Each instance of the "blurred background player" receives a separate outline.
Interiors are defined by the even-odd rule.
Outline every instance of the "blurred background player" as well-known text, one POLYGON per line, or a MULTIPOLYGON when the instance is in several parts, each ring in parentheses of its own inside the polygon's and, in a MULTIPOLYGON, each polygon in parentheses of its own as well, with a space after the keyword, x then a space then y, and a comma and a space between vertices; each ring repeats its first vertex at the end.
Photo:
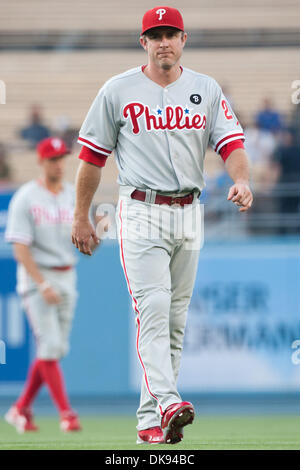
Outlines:
POLYGON ((17 262, 17 290, 36 339, 37 355, 29 370, 23 393, 5 415, 5 420, 20 432, 38 430, 33 420, 31 405, 43 384, 47 385, 50 395, 60 414, 60 426, 63 431, 76 431, 81 429, 77 415, 71 408, 65 388, 63 376, 59 363, 60 359, 65 356, 69 348, 68 340, 77 296, 76 287, 75 258, 70 238, 73 209, 74 193, 72 185, 63 181, 65 166, 65 156, 70 152, 61 138, 51 137, 41 141, 37 148, 41 170, 40 178, 24 184, 15 194, 10 203, 6 233, 6 240, 13 243, 14 255, 17 262))

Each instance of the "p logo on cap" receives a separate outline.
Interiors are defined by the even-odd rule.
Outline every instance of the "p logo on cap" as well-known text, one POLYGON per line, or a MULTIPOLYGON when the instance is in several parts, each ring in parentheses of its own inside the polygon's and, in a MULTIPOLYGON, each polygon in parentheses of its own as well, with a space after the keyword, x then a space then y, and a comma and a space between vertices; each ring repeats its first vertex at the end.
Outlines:
POLYGON ((44 139, 38 144, 37 149, 38 155, 41 160, 45 159, 49 159, 69 154, 70 152, 65 143, 61 138, 57 137, 50 137, 45 139, 44 139))
POLYGON ((180 30, 184 31, 184 25, 182 16, 180 12, 175 8, 170 7, 166 6, 158 6, 146 12, 143 17, 142 24, 142 35, 148 30, 157 27, 167 26, 176 28, 180 30))
POLYGON ((58 150, 62 148, 64 144, 62 140, 58 138, 53 138, 51 142, 52 146, 57 150, 58 150))
POLYGON ((161 8, 157 10, 156 13, 157 15, 158 13, 159 17, 158 19, 159 21, 162 20, 164 14, 166 14, 166 10, 162 8, 161 8))

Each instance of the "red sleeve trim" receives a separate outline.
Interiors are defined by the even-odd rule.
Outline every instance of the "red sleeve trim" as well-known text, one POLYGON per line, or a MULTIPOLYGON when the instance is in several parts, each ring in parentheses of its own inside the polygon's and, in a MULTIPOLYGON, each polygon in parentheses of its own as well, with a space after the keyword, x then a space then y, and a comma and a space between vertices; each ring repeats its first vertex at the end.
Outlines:
POLYGON ((99 153, 103 152, 108 155, 107 156, 111 154, 111 151, 98 146, 88 140, 81 137, 78 137, 78 142, 83 145, 86 144, 91 147, 96 151, 101 152, 99 153))
POLYGON ((89 163, 91 163, 99 167, 104 167, 108 156, 95 151, 90 149, 90 148, 83 146, 79 155, 79 158, 89 163))
POLYGON ((242 140, 239 139, 228 143, 226 144, 221 148, 219 153, 224 161, 225 162, 226 160, 232 152, 234 150, 240 148, 244 149, 244 145, 242 140))
POLYGON ((232 141, 234 140, 243 139, 244 141, 244 134, 242 133, 237 133, 235 134, 231 134, 225 137, 218 142, 215 148, 215 152, 218 152, 220 145, 224 146, 226 141, 228 140, 232 141))

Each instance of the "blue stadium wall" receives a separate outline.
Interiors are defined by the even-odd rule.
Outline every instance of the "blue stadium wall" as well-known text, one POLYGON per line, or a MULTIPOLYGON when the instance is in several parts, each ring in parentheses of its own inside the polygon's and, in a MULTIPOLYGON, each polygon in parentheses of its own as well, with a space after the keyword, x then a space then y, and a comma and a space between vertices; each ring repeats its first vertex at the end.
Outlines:
MULTIPOLYGON (((283 238, 262 238, 239 241, 217 241, 205 243, 201 253, 194 293, 190 304, 179 383, 180 390, 193 393, 228 392, 281 392, 286 393, 298 391, 300 384, 300 295, 299 290, 300 268, 300 240, 283 238)), ((134 315, 120 263, 118 245, 111 241, 105 241, 97 252, 91 257, 78 256, 78 284, 79 296, 71 338, 71 353, 62 361, 69 392, 74 395, 106 395, 122 396, 136 393, 139 388, 141 369, 136 357, 136 348, 134 315)), ((15 395, 20 391, 31 359, 34 355, 34 343, 18 298, 15 293, 15 265, 10 247, 4 243, 3 236, 10 193, 1 193, 0 201, 0 395, 15 395)))

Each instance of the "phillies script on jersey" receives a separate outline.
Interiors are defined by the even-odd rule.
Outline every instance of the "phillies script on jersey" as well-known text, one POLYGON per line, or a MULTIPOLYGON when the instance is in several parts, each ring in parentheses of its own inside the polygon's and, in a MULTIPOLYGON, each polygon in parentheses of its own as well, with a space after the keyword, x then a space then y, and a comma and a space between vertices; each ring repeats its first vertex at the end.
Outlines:
POLYGON ((173 106, 169 105, 164 108, 159 108, 153 113, 151 113, 149 106, 139 102, 133 102, 126 105, 123 110, 123 115, 126 119, 130 119, 132 124, 132 132, 137 135, 140 131, 139 119, 144 119, 145 123, 145 127, 147 131, 158 130, 163 130, 167 129, 171 130, 178 129, 176 130, 187 129, 205 129, 206 123, 206 115, 198 113, 191 113, 192 110, 187 107, 179 106, 181 105, 173 106))
MULTIPOLYGON (((236 140, 244 139, 243 130, 217 82, 211 77, 183 67, 180 77, 174 82, 164 87, 160 86, 145 75, 142 65, 111 78, 102 86, 92 104, 80 130, 78 143, 92 149, 96 154, 90 163, 103 166, 103 159, 114 153, 118 170, 118 184, 143 189, 150 189, 165 192, 179 192, 196 190, 202 191, 205 185, 203 173, 205 153, 209 146, 219 153, 223 146, 236 140), (96 160, 99 152, 99 161, 96 160)), ((85 159, 89 157, 79 157, 85 159)))
POLYGON ((59 224, 66 223, 71 224, 73 219, 73 209, 66 208, 60 207, 49 208, 38 205, 34 205, 30 208, 30 212, 34 218, 34 222, 37 226, 43 223, 48 224, 59 224))

